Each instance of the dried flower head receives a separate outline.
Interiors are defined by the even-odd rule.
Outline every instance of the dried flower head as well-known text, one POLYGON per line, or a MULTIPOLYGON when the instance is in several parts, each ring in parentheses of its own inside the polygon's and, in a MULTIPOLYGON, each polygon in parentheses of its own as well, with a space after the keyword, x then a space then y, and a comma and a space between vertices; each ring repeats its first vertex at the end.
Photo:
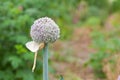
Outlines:
POLYGON ((31 29, 30 34, 34 42, 35 41, 37 43, 43 43, 41 42, 46 43, 53 42, 57 40, 60 36, 60 30, 58 26, 52 19, 47 17, 42 17, 44 18, 40 18, 35 21, 34 20, 34 24, 31 26, 31 29))
POLYGON ((38 50, 42 49, 45 45, 45 43, 48 44, 46 43, 51 43, 57 40, 60 36, 60 30, 58 26, 52 19, 47 17, 42 17, 44 18, 40 18, 35 21, 34 22, 34 23, 31 27, 31 29, 30 34, 33 40, 33 41, 28 42, 27 41, 26 46, 31 52, 35 52, 34 62, 32 70, 34 73, 35 65, 36 67, 36 62, 37 54, 38 50))

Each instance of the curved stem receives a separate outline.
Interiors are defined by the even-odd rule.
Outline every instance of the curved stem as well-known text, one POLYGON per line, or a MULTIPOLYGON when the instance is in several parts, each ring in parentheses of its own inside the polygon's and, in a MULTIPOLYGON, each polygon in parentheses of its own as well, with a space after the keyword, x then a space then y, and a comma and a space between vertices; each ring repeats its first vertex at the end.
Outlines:
POLYGON ((45 46, 43 50, 43 80, 48 80, 48 44, 45 44, 45 46))
POLYGON ((34 63, 32 69, 32 71, 33 73, 36 66, 36 62, 37 56, 37 52, 35 52, 34 59, 34 63))

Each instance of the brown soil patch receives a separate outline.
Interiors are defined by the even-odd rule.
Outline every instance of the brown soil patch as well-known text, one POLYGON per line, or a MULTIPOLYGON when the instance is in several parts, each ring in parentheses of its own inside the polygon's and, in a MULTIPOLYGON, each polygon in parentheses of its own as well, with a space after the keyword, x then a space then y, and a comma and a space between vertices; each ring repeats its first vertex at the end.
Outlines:
MULTIPOLYGON (((89 59, 89 56, 90 54, 95 52, 95 50, 90 47, 91 43, 91 39, 89 33, 90 35, 91 29, 87 28, 76 28, 75 27, 74 32, 72 36, 73 36, 71 40, 67 42, 63 42, 57 41, 58 42, 54 43, 53 50, 58 51, 60 53, 59 56, 59 57, 63 57, 64 58, 63 62, 62 60, 58 60, 58 59, 54 57, 54 52, 52 58, 49 58, 52 60, 53 64, 52 66, 55 70, 57 74, 62 74, 65 78, 69 76, 65 76, 69 73, 68 72, 73 74, 77 76, 79 78, 76 80, 94 80, 94 77, 92 69, 89 67, 85 67, 83 66, 85 62, 89 59), (68 51, 65 50, 70 50, 68 51)), ((56 80, 58 79, 53 79, 53 77, 50 79, 52 80, 56 80)), ((68 79, 71 80, 75 80, 73 79, 68 79)), ((50 75, 52 76, 54 75, 50 75)))

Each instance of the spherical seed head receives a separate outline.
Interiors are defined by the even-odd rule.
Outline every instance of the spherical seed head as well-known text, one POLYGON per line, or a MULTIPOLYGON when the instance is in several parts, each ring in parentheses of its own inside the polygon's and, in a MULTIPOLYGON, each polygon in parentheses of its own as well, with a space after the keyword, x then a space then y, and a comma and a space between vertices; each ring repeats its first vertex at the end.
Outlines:
POLYGON ((33 40, 34 41, 38 43, 44 42, 45 43, 49 43, 50 42, 51 43, 56 41, 60 36, 60 30, 58 26, 52 19, 47 17, 42 17, 44 18, 40 18, 35 21, 34 22, 34 23, 31 27, 31 29, 30 34, 33 40))

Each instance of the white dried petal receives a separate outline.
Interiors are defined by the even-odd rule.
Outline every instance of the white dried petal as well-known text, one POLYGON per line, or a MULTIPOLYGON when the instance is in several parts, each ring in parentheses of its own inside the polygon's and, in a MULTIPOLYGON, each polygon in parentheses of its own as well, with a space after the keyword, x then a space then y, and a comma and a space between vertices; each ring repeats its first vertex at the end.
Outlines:
POLYGON ((40 45, 33 41, 28 42, 26 43, 26 47, 32 52, 37 52, 39 49, 40 45))

